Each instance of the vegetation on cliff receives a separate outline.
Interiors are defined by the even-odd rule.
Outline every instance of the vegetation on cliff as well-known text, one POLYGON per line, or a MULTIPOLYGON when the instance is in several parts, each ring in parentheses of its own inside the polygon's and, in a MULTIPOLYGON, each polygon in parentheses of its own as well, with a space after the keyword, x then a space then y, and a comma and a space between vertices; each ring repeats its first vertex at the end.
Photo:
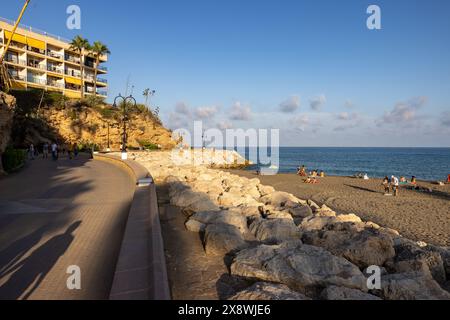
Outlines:
MULTIPOLYGON (((120 110, 106 103, 100 97, 90 96, 80 100, 71 100, 58 93, 43 92, 42 90, 32 90, 28 91, 12 91, 11 94, 17 99, 17 106, 14 116, 14 124, 11 136, 12 144, 16 147, 25 147, 32 143, 38 146, 42 143, 56 141, 62 144, 76 142, 81 145, 86 144, 95 145, 98 150, 106 150, 108 147, 113 150, 118 150, 121 142, 122 124, 120 110)), ((171 132, 164 128, 159 118, 143 105, 137 105, 136 109, 132 112, 129 123, 127 124, 128 142, 130 148, 167 149, 172 149, 175 145, 171 138, 171 132)))

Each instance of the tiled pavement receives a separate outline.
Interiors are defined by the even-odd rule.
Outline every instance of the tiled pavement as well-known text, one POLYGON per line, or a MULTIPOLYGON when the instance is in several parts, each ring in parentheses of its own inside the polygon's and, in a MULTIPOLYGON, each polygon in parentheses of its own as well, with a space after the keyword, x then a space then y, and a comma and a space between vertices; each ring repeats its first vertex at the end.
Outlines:
POLYGON ((60 159, 56 162, 40 159, 32 161, 20 172, 0 179, 0 299, 107 299, 109 294, 125 225, 135 186, 127 173, 112 164, 81 157, 77 160, 60 159), (68 290, 66 283, 67 279, 70 275, 66 273, 68 267, 73 265, 79 266, 81 270, 81 290, 68 290))

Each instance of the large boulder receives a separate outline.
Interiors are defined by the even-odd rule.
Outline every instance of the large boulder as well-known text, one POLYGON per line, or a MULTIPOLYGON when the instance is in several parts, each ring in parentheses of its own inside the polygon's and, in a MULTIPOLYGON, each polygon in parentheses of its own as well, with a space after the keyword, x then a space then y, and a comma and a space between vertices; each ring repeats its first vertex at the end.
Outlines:
POLYGON ((256 239, 267 244, 278 244, 284 241, 293 240, 300 240, 301 236, 301 232, 300 231, 292 220, 284 219, 275 219, 271 220, 261 219, 257 219, 251 224, 249 229, 256 239))
POLYGON ((300 203, 300 200, 293 195, 285 192, 284 192, 277 191, 272 193, 265 196, 261 197, 259 201, 267 205, 271 205, 275 207, 284 207, 287 202, 290 201, 288 202, 300 203))
POLYGON ((243 233, 247 232, 247 220, 245 216, 236 211, 230 210, 223 210, 221 211, 206 211, 198 212, 194 214, 190 217, 190 220, 194 220, 206 225, 209 224, 226 224, 234 226, 239 229, 240 232, 243 233))
POLYGON ((440 253, 433 251, 426 250, 410 242, 405 242, 394 247, 396 252, 395 258, 388 262, 385 266, 393 273, 420 272, 431 276, 438 282, 443 284, 446 280, 446 274, 443 261, 440 253))
POLYGON ((311 299, 300 293, 293 291, 288 287, 284 285, 271 283, 259 282, 229 298, 229 300, 260 300, 264 301, 273 300, 311 300, 311 299))
POLYGON ((355 264, 361 268, 365 268, 372 265, 383 266, 385 262, 394 257, 395 253, 393 240, 389 237, 374 230, 367 229, 360 232, 344 231, 336 231, 332 230, 323 231, 321 230, 304 233, 302 239, 305 243, 316 246, 322 247, 336 255, 344 258, 355 264))
POLYGON ((439 253, 443 262, 443 265, 445 270, 447 281, 450 281, 450 248, 448 247, 441 247, 432 245, 428 245, 423 249, 430 252, 434 252, 439 253))
POLYGON ((343 287, 334 286, 330 286, 325 289, 321 292, 320 298, 324 300, 350 300, 354 301, 363 300, 382 300, 382 299, 374 295, 355 289, 343 287))
POLYGON ((339 215, 323 216, 311 215, 306 217, 301 223, 300 228, 304 231, 311 231, 328 229, 332 229, 337 230, 335 229, 341 228, 341 224, 351 224, 360 230, 364 229, 365 225, 359 217, 353 214, 348 214, 346 215, 339 215))
POLYGON ((224 256, 245 248, 249 246, 244 239, 239 229, 231 225, 227 224, 210 224, 206 226, 204 236, 204 245, 205 251, 207 255, 216 256, 224 256))
POLYGON ((257 187, 262 197, 266 196, 275 192, 275 190, 272 186, 258 185, 257 186, 257 187))
POLYGON ((450 294, 442 289, 437 282, 427 275, 419 272, 410 272, 408 273, 390 274, 381 278, 381 290, 377 291, 376 294, 387 300, 450 300, 450 294))
POLYGON ((366 279, 359 269, 348 261, 340 257, 336 257, 329 252, 321 248, 302 244, 301 241, 292 241, 272 246, 264 245, 240 251, 236 256, 231 266, 231 274, 245 278, 285 284, 293 289, 309 296, 318 295, 323 288, 333 285, 348 287, 367 291, 366 279))

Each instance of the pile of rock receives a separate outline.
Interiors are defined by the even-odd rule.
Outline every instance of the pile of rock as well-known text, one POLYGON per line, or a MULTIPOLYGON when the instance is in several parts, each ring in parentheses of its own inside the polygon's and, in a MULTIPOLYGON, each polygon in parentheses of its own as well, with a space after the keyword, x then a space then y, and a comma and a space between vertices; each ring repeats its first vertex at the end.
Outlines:
POLYGON ((10 140, 10 135, 13 125, 14 110, 16 106, 16 102, 15 98, 0 91, 0 175, 4 174, 2 165, 1 156, 8 144, 10 140))
POLYGON ((253 282, 252 286, 237 294, 231 299, 339 299, 362 300, 393 299, 450 299, 450 294, 447 290, 450 279, 450 249, 417 243, 401 237, 397 231, 382 227, 372 222, 364 222, 354 214, 338 214, 326 206, 320 206, 311 201, 298 199, 294 195, 277 191, 272 187, 262 185, 258 179, 248 179, 225 172, 211 169, 204 165, 174 165, 165 153, 136 153, 135 159, 145 165, 156 179, 169 185, 171 204, 182 208, 187 219, 186 227, 189 231, 201 233, 206 254, 230 258, 230 275, 253 282), (381 289, 368 289, 366 268, 377 265, 382 270, 381 289))

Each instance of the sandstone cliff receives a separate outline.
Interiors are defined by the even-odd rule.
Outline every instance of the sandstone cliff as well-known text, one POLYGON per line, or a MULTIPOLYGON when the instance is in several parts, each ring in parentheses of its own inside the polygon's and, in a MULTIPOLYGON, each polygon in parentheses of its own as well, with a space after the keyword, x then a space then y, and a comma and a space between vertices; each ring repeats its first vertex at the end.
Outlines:
MULTIPOLYGON (((101 102, 91 100, 75 101, 77 100, 68 101, 59 97, 51 99, 46 96, 42 99, 34 93, 22 93, 17 93, 17 108, 14 120, 14 128, 12 134, 13 142, 16 147, 26 147, 31 143, 38 145, 47 142, 57 141, 59 143, 95 144, 100 151, 107 149, 108 144, 111 150, 119 150, 121 144, 123 127, 121 120, 122 116, 119 110, 101 102)), ((144 107, 140 106, 131 115, 127 124, 128 144, 129 148, 149 147, 165 149, 172 149, 176 143, 172 140, 170 131, 163 127, 159 119, 144 107)))

